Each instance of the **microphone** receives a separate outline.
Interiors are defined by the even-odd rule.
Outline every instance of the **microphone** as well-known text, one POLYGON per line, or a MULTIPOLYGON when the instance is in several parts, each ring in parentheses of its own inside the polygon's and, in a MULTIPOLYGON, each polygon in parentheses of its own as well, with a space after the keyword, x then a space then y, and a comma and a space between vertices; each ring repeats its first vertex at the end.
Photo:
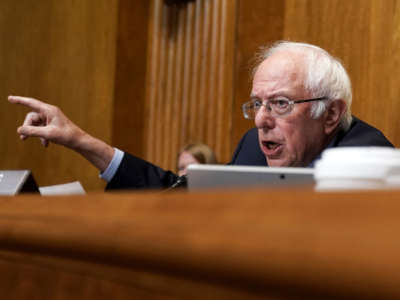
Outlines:
POLYGON ((187 179, 186 175, 182 175, 184 176, 179 176, 174 184, 171 185, 169 189, 178 188, 186 188, 187 186, 187 179))
POLYGON ((187 187, 187 179, 186 175, 182 175, 184 176, 179 176, 177 179, 171 186, 161 192, 168 192, 174 189, 186 189, 187 187))

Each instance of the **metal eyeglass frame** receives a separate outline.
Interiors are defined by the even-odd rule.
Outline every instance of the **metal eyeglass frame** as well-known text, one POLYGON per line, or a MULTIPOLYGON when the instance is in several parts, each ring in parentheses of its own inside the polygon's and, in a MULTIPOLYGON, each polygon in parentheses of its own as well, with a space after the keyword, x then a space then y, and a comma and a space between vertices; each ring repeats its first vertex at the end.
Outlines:
POLYGON ((299 100, 281 99, 275 99, 263 101, 257 100, 252 100, 247 102, 242 105, 242 109, 243 113, 245 119, 254 119, 259 109, 263 106, 265 106, 268 111, 271 112, 272 115, 276 117, 283 116, 288 114, 292 111, 295 104, 310 102, 317 101, 326 100, 329 98, 325 97, 318 97, 320 98, 304 99, 299 100), (271 101, 287 101, 288 105, 288 109, 285 112, 281 113, 277 113, 270 104, 271 101), (259 101, 260 102, 260 106, 256 108, 255 107, 255 101, 259 101), (249 114, 254 114, 254 116, 253 117, 249 114))

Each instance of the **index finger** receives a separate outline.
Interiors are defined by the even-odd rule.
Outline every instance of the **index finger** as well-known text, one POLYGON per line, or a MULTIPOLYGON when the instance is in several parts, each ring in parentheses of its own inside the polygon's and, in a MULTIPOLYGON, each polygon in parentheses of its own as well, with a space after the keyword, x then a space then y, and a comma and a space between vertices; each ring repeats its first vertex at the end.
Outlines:
POLYGON ((17 96, 10 96, 12 95, 8 96, 8 101, 11 103, 16 104, 20 104, 26 106, 30 108, 34 111, 39 112, 43 112, 47 107, 49 105, 39 100, 33 98, 17 96))

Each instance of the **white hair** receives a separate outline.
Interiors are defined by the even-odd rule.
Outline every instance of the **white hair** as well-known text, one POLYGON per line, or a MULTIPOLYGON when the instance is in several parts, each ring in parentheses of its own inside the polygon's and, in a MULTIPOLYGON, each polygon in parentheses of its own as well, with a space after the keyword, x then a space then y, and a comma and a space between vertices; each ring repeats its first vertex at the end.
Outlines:
POLYGON ((311 118, 319 118, 325 111, 329 102, 341 99, 346 103, 346 110, 340 121, 341 128, 347 130, 350 126, 352 121, 351 108, 352 96, 351 81, 345 69, 340 61, 318 46, 304 43, 284 41, 279 41, 271 46, 262 49, 258 56, 258 63, 254 70, 254 74, 260 64, 266 59, 276 52, 285 50, 297 52, 303 55, 306 68, 306 77, 304 85, 307 90, 311 92, 313 98, 322 97, 326 97, 330 100, 324 101, 320 101, 314 102, 311 108, 311 118))

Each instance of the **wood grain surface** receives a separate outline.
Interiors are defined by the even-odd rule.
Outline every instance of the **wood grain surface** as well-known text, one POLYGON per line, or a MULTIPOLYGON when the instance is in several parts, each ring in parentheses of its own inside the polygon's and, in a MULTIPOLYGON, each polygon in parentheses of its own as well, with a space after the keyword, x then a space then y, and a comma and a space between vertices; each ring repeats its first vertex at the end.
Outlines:
POLYGON ((200 193, 94 194, 83 197, 48 197, 28 196, 0 198, 0 292, 9 299, 23 299, 28 295, 35 299, 105 299, 111 295, 116 299, 138 298, 157 299, 354 299, 396 299, 400 296, 399 281, 400 262, 398 258, 400 243, 397 238, 400 227, 398 212, 400 208, 399 191, 385 191, 348 193, 317 193, 309 189, 258 189, 252 190, 213 191, 200 193))

